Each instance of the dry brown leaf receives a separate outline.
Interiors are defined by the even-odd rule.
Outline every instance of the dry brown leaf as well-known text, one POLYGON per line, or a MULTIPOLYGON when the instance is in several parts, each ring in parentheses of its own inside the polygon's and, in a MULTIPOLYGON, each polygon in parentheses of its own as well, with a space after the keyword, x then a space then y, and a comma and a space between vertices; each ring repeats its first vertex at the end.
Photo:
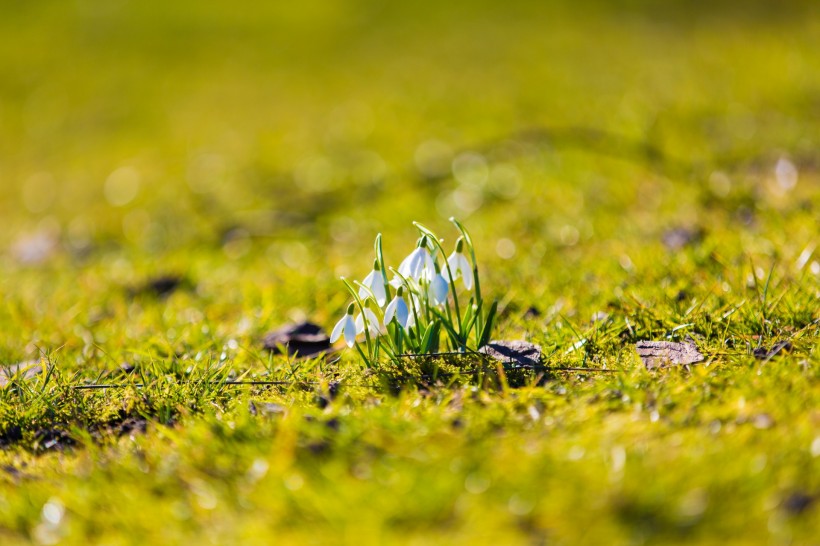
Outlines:
POLYGON ((512 341, 492 341, 478 350, 480 352, 500 362, 515 364, 519 366, 535 366, 540 365, 542 350, 540 346, 523 340, 516 340, 512 341))
POLYGON ((703 361, 705 358, 698 350, 696 345, 692 342, 687 341, 683 343, 662 341, 640 341, 636 343, 636 349, 639 356, 647 369, 652 369, 677 365, 691 364, 703 361))
POLYGON ((276 354, 281 352, 280 347, 284 347, 290 356, 310 357, 323 352, 329 352, 331 346, 329 338, 323 329, 318 325, 308 322, 286 325, 265 335, 263 342, 265 348, 276 354))

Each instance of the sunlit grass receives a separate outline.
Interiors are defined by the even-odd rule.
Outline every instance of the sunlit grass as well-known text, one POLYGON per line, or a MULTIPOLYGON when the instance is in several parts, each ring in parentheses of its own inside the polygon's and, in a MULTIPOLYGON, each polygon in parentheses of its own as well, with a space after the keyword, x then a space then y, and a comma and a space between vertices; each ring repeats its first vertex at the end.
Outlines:
POLYGON ((490 4, 452 5, 300 2, 243 10, 211 3, 41 2, 2 7, 0 68, 0 364, 39 363, 45 372, 0 389, 0 543, 353 543, 530 544, 741 543, 810 544, 820 533, 820 456, 818 187, 820 23, 812 3, 693 6, 490 4), (420 222, 455 245, 450 215, 465 220, 475 243, 484 298, 499 303, 494 337, 539 343, 548 369, 501 378, 486 362, 462 358, 400 362, 370 371, 353 349, 312 361, 272 355, 261 347, 263 334, 283 324, 308 319, 330 331, 351 300, 338 277, 360 280, 372 270, 373 236, 382 232, 386 264, 400 264, 420 222), (633 348, 638 340, 682 341, 692 338, 707 360, 690 368, 646 371, 633 348), (156 294, 149 281, 169 275, 182 281, 168 294, 156 294), (777 355, 766 354, 781 341, 790 344, 777 355))

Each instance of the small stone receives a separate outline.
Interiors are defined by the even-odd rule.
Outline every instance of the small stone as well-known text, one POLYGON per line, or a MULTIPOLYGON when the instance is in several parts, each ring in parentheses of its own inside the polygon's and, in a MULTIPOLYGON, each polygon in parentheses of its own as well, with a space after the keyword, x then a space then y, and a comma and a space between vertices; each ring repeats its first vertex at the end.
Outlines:
POLYGON ((792 493, 783 500, 783 509, 790 514, 795 515, 800 515, 810 508, 816 500, 816 496, 811 495, 801 491, 792 493))
POLYGON ((11 251, 13 255, 19 263, 26 265, 39 265, 46 261, 55 254, 59 246, 59 242, 57 234, 52 230, 44 230, 39 232, 22 236, 12 246, 11 251))
POLYGON ((140 295, 144 295, 159 298, 166 298, 181 288, 186 287, 190 287, 191 283, 184 277, 176 275, 161 275, 149 279, 142 284, 128 290, 132 298, 140 295))
POLYGON ((286 410, 285 407, 278 404, 267 402, 257 402, 251 401, 249 404, 249 410, 251 414, 255 416, 258 415, 267 416, 284 414, 286 410))
POLYGON ((766 413, 760 413, 755 415, 751 418, 751 422, 754 427, 760 430, 765 430, 771 428, 776 424, 772 416, 766 413))
POLYGON ((10 383, 13 378, 30 379, 35 377, 43 372, 43 367, 38 360, 32 360, 6 366, 0 366, 0 387, 5 387, 10 383))
POLYGON ((540 365, 541 362, 542 350, 540 346, 523 340, 514 340, 512 341, 492 341, 479 349, 479 352, 501 362, 516 365, 516 367, 532 367, 540 365))
POLYGON ((663 244, 671 251, 676 251, 702 240, 704 234, 702 229, 698 228, 692 229, 681 227, 677 227, 663 232, 662 238, 663 244))
POLYGON ((636 343, 636 349, 639 356, 647 369, 654 369, 674 365, 681 365, 697 363, 706 359, 698 350, 696 345, 692 342, 688 341, 684 343, 660 341, 640 341, 636 343))
POLYGON ((286 348, 288 355, 293 356, 309 357, 324 352, 328 352, 331 346, 329 338, 323 329, 318 325, 308 322, 303 322, 296 324, 287 325, 265 335, 263 342, 264 348, 275 354, 281 354, 281 347, 286 348))

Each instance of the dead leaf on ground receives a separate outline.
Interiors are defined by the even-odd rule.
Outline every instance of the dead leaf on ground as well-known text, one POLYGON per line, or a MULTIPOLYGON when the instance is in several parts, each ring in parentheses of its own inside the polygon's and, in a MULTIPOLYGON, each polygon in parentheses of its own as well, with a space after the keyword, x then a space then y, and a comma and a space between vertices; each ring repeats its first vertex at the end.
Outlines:
POLYGON ((753 354, 756 359, 767 361, 781 353, 791 351, 793 347, 791 341, 781 341, 772 346, 771 349, 761 347, 754 349, 753 354))
POLYGON ((636 343, 636 349, 639 356, 647 369, 653 369, 669 366, 691 364, 703 361, 705 358, 698 350, 696 345, 692 342, 687 341, 683 343, 662 341, 640 341, 636 343))
POLYGON ((514 340, 512 341, 492 341, 479 349, 479 352, 501 362, 514 364, 518 366, 527 367, 538 366, 541 362, 542 350, 540 346, 523 340, 514 340))
POLYGON ((31 379, 42 373, 44 369, 39 360, 34 360, 30 361, 26 361, 6 366, 0 366, 0 387, 6 387, 14 378, 23 379, 31 379))
POLYGON ((687 246, 700 242, 704 236, 704 231, 700 228, 696 228, 676 227, 665 231, 662 236, 662 241, 668 250, 673 251, 677 251, 687 246))
POLYGON ((324 352, 329 352, 331 346, 329 338, 321 326, 308 322, 303 322, 284 326, 265 335, 263 342, 265 348, 275 354, 281 354, 281 347, 285 347, 289 356, 311 357, 324 352))

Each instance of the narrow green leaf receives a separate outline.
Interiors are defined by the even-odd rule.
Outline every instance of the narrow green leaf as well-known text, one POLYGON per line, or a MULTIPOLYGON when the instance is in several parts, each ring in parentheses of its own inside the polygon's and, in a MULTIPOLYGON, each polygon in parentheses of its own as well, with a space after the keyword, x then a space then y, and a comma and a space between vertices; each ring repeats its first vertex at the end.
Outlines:
POLYGON ((439 324, 439 320, 436 319, 431 322, 428 327, 425 333, 420 346, 420 354, 428 354, 433 343, 433 339, 438 337, 439 324))
POLYGON ((477 349, 485 345, 489 342, 492 332, 492 328, 495 318, 497 312, 498 302, 496 299, 491 306, 489 311, 480 336, 477 349))

